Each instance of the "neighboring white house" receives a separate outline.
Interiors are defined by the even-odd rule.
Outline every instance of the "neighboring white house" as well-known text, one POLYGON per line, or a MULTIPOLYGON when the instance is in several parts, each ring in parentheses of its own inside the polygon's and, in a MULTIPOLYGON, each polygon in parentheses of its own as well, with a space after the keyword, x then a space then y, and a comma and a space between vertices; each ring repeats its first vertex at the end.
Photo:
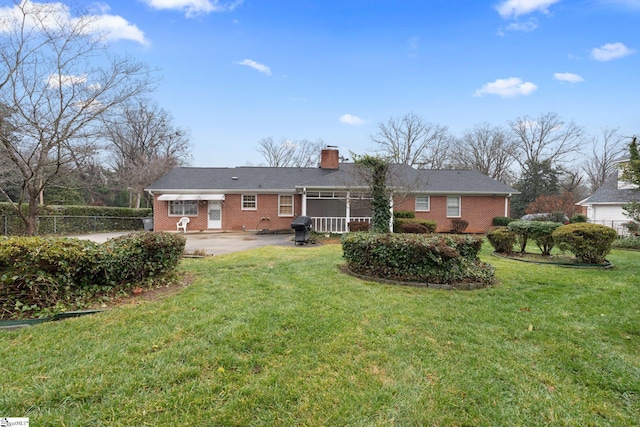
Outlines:
POLYGON ((633 201, 640 202, 640 188, 621 179, 623 168, 628 160, 623 160, 618 163, 618 171, 611 174, 600 188, 589 197, 579 202, 578 205, 583 206, 589 222, 605 225, 613 228, 617 230, 619 234, 626 234, 627 230, 624 224, 630 221, 630 217, 626 216, 622 206, 633 201))

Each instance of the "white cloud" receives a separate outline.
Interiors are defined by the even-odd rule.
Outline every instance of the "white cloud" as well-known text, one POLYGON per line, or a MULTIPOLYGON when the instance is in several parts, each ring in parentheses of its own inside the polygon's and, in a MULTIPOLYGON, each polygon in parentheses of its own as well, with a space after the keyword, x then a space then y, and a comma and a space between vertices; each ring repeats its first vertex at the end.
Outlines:
POLYGON ((367 121, 357 116, 356 116, 349 114, 343 114, 339 119, 340 122, 346 124, 350 125, 359 126, 365 124, 367 121))
POLYGON ((241 4, 242 4, 243 0, 237 0, 225 2, 221 2, 218 0, 142 0, 148 5, 153 8, 160 10, 175 10, 184 11, 187 18, 214 12, 221 12, 230 11, 241 4))
POLYGON ((87 82, 86 76, 62 75, 53 75, 53 74, 48 77, 47 81, 47 85, 49 89, 54 89, 58 88, 62 86, 69 86, 78 84, 82 84, 87 82))
POLYGON ((534 31, 538 26, 537 19, 533 18, 528 21, 524 22, 516 22, 509 24, 506 28, 507 31, 516 31, 529 32, 534 31))
POLYGON ((593 60, 604 62, 612 60, 621 58, 635 53, 635 50, 629 48, 622 43, 619 42, 615 43, 608 43, 598 48, 593 48, 591 51, 591 56, 593 60))
POLYGON ((579 75, 572 73, 564 72, 566 73, 554 73, 553 77, 554 77, 555 80, 572 83, 584 82, 584 78, 579 75))
MULTIPOLYGON (((131 40, 144 45, 148 44, 143 32, 120 16, 108 14, 108 6, 102 4, 94 6, 95 14, 79 17, 73 17, 68 6, 60 2, 46 3, 40 3, 24 0, 21 5, 26 14, 26 25, 29 29, 40 30, 59 28, 61 24, 75 25, 82 19, 91 24, 86 27, 88 34, 95 34, 110 40, 131 40)), ((4 32, 14 30, 21 20, 22 13, 15 4, 13 7, 0 7, 0 32, 4 32)))
POLYGON ((270 69, 269 67, 265 65, 249 59, 245 59, 245 60, 237 62, 235 63, 237 64, 247 66, 265 74, 270 76, 272 74, 270 69))
POLYGON ((515 18, 535 12, 549 13, 548 7, 562 0, 506 0, 496 6, 496 9, 502 18, 508 19, 511 18, 515 19, 515 18))
POLYGON ((502 97, 514 97, 522 95, 529 95, 538 89, 536 84, 529 82, 523 82, 521 78, 512 77, 505 79, 497 79, 496 81, 484 84, 481 88, 475 91, 474 96, 480 97, 486 94, 489 95, 496 95, 502 97))

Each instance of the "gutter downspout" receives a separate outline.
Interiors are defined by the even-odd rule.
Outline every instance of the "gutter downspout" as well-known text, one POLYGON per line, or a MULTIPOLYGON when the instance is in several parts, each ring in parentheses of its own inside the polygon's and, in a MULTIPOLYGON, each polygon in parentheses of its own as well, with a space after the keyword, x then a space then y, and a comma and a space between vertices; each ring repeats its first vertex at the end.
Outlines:
POLYGON ((509 200, 513 194, 509 193, 508 196, 505 197, 505 202, 504 215, 505 217, 509 217, 509 200))

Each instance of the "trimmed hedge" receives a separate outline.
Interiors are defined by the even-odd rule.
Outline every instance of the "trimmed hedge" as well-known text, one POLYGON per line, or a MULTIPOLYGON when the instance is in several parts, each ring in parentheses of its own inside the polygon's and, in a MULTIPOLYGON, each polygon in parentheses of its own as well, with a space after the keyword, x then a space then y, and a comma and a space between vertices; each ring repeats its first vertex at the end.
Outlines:
POLYGON ((459 234, 464 232, 468 226, 469 225, 468 221, 465 220, 460 218, 455 218, 450 221, 452 222, 451 223, 452 231, 459 234))
POLYGON ((426 220, 411 218, 405 218, 395 217, 393 223, 393 227, 394 231, 402 230, 403 224, 413 223, 411 224, 419 224, 427 228, 428 233, 434 233, 437 227, 436 221, 430 220, 426 220))
POLYGON ((552 233, 563 224, 551 221, 539 221, 513 221, 508 225, 508 229, 517 234, 517 240, 519 244, 521 253, 524 253, 529 239, 533 239, 543 255, 548 256, 554 246, 554 241, 552 233))
POLYGON ((125 292, 142 280, 166 274, 175 268, 184 250, 186 240, 183 236, 167 233, 138 232, 117 238, 101 244, 79 239, 47 237, 18 237, 0 238, 0 318, 15 318, 44 316, 57 312, 81 308, 102 297, 125 292))
POLYGON ((494 279, 494 269, 490 265, 480 262, 478 255, 484 239, 478 237, 441 235, 427 236, 416 234, 349 233, 342 237, 343 255, 351 271, 371 277, 409 282, 450 284, 454 283, 471 282, 492 283, 494 279))
MULTIPOLYGON (((75 234, 100 231, 133 231, 143 229, 142 218, 152 216, 152 209, 136 209, 116 207, 86 206, 42 206, 38 223, 38 235, 71 233, 75 234)), ((12 235, 16 236, 25 234, 25 226, 12 205, 6 202, 0 204, 0 217, 3 221, 0 225, 0 234, 12 235)), ((27 206, 23 204, 22 208, 26 215, 27 206)))
POLYGON ((584 223, 588 222, 588 218, 587 216, 583 214, 577 213, 578 214, 574 214, 570 219, 570 223, 584 223))
POLYGON ((617 234, 614 229, 603 225, 587 223, 576 223, 560 227, 553 232, 553 237, 557 246, 562 250, 568 250, 573 253, 580 262, 591 264, 599 264, 605 262, 605 257, 611 251, 612 243, 617 239, 617 234))
POLYGON ((487 234, 487 238, 490 243, 494 249, 495 252, 500 253, 510 254, 514 252, 513 249, 517 241, 517 234, 506 226, 497 226, 490 228, 487 234))
POLYGON ((350 232, 367 231, 371 230, 370 229, 370 223, 365 221, 352 221, 348 223, 348 228, 350 232))
POLYGON ((413 222, 408 222, 399 224, 399 229, 393 231, 400 233, 405 233, 424 234, 429 234, 429 229, 425 226, 421 224, 413 222))
POLYGON ((510 222, 516 221, 515 220, 515 219, 503 216, 493 217, 492 224, 494 226, 508 226, 510 222))
POLYGON ((415 218, 415 212, 411 211, 394 211, 394 218, 415 218))

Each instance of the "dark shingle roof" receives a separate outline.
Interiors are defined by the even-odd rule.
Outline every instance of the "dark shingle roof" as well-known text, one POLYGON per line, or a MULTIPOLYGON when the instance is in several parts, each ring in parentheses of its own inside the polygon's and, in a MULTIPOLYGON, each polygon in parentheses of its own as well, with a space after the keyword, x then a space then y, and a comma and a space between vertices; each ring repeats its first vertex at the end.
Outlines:
MULTIPOLYGON (((149 186, 147 190, 157 192, 217 192, 224 193, 244 191, 266 192, 273 191, 293 191, 297 188, 349 188, 355 182, 362 181, 354 163, 341 163, 338 171, 318 168, 249 167, 219 168, 177 167, 149 186)), ((516 190, 477 171, 463 170, 418 170, 406 165, 392 165, 389 176, 391 185, 407 187, 412 191, 429 193, 490 194, 517 194, 516 190)))
POLYGON ((640 201, 640 192, 636 189, 618 189, 618 172, 616 171, 610 175, 599 189, 595 191, 592 195, 580 203, 581 205, 600 204, 622 204, 634 201, 640 201))

